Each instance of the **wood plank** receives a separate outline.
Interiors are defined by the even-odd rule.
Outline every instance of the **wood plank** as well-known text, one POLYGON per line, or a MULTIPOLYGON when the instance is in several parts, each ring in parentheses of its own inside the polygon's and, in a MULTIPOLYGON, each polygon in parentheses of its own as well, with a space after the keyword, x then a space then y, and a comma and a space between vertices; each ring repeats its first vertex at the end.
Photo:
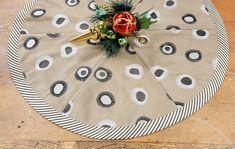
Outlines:
POLYGON ((0 82, 0 140, 4 141, 0 143, 0 149, 23 148, 44 148, 56 148, 60 149, 69 148, 147 148, 210 148, 235 148, 232 144, 235 144, 235 99, 234 101, 235 93, 235 66, 235 23, 234 19, 235 9, 235 0, 213 0, 213 1, 220 12, 224 20, 229 34, 231 50, 230 63, 229 71, 222 87, 213 99, 207 105, 192 116, 180 123, 162 131, 154 134, 139 138, 121 142, 97 142, 94 140, 79 136, 63 129, 62 129, 43 118, 30 107, 24 100, 16 89, 10 78, 6 60, 7 46, 7 42, 11 25, 17 12, 27 0, 18 0, 13 2, 6 0, 0 0, 0 82), (62 142, 34 141, 26 141, 29 140, 61 140, 62 142), (64 142, 63 141, 69 140, 80 141, 78 142, 64 142), (19 141, 6 142, 3 140, 18 140, 19 141))
POLYGON ((82 142, 82 141, 78 142, 74 141, 69 142, 65 142, 45 141, 9 141, 5 142, 0 142, 0 149, 183 149, 232 149, 235 147, 234 145, 220 144, 202 144, 182 143, 173 143, 169 142, 167 143, 155 142, 157 143, 151 142, 147 142, 143 143, 139 142, 127 142, 129 143, 124 142, 110 141, 109 142, 105 141, 106 142, 102 141, 82 142))

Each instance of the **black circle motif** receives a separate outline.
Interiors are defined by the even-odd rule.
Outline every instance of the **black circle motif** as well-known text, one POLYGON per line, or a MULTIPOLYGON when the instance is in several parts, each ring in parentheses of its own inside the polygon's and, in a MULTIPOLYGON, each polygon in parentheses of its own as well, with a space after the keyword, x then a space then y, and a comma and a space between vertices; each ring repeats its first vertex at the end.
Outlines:
POLYGON ((149 122, 150 120, 151 122, 151 119, 145 116, 141 116, 141 117, 137 119, 136 124, 145 123, 149 122))
POLYGON ((165 2, 164 7, 170 9, 175 8, 177 4, 177 1, 175 0, 165 0, 165 2))
POLYGON ((39 18, 46 14, 46 10, 44 9, 36 9, 31 12, 31 17, 35 18, 39 18))
POLYGON ((197 22, 197 21, 196 17, 192 14, 187 14, 182 17, 182 18, 185 23, 189 24, 193 24, 197 22))
POLYGON ((97 80, 101 82, 105 82, 109 81, 112 77, 112 71, 109 70, 103 67, 98 68, 95 72, 94 75, 97 80))
POLYGON ((47 33, 47 36, 51 38, 57 38, 61 36, 61 33, 47 33))
POLYGON ((43 69, 48 67, 50 63, 48 60, 44 60, 39 63, 39 68, 42 68, 43 69))
POLYGON ((22 35, 26 35, 27 34, 26 31, 22 30, 23 31, 20 31, 21 36, 22 35))
POLYGON ((84 66, 82 67, 81 67, 77 70, 75 74, 75 78, 80 81, 86 81, 89 77, 92 72, 92 69, 90 67, 84 66))
POLYGON ((181 83, 185 85, 189 85, 188 86, 192 84, 192 82, 191 78, 187 77, 185 77, 181 79, 181 83))
POLYGON ((134 42, 137 47, 142 48, 148 46, 151 42, 150 38, 145 35, 138 35, 137 37, 136 35, 134 42))
POLYGON ((98 105, 104 108, 108 108, 112 106, 116 103, 115 99, 112 93, 108 92, 104 92, 100 93, 97 97, 97 101, 98 105))
POLYGON ((70 103, 69 105, 68 103, 62 112, 64 113, 68 113, 70 111, 71 107, 70 103))
POLYGON ((63 22, 64 24, 64 22, 66 19, 62 17, 60 17, 56 20, 56 24, 61 25, 63 22))
POLYGON ((132 55, 136 55, 136 54, 135 50, 131 47, 129 43, 125 46, 125 48, 126 52, 132 55))
POLYGON ((94 0, 93 0, 88 4, 88 8, 92 11, 95 11, 96 10, 95 6, 96 4, 94 0))
POLYGON ((170 0, 168 0, 166 3, 167 6, 171 6, 174 5, 174 1, 170 0))
POLYGON ((26 73, 22 72, 23 78, 26 79, 26 73))
POLYGON ((158 10, 155 10, 153 9, 149 11, 146 15, 146 17, 151 19, 151 21, 156 21, 160 20, 160 14, 158 10))
POLYGON ((155 74, 156 77, 161 77, 163 75, 164 71, 165 70, 159 69, 157 69, 154 74, 155 74))
POLYGON ((195 87, 196 83, 196 82, 193 77, 187 74, 182 74, 184 75, 179 75, 176 80, 177 85, 181 88, 184 89, 188 90, 189 89, 193 89, 195 87))
POLYGON ((203 30, 197 30, 196 32, 198 36, 203 36, 201 37, 206 36, 206 32, 203 30))
POLYGON ((79 27, 81 28, 79 29, 86 30, 89 28, 89 24, 85 23, 82 23, 82 25, 81 23, 79 27))
POLYGON ((73 7, 79 4, 80 2, 80 0, 67 0, 65 1, 68 6, 73 7))
POLYGON ((31 50, 37 47, 39 43, 39 39, 36 37, 29 37, 24 41, 23 45, 25 49, 30 50, 31 50))
POLYGON ((197 50, 190 50, 186 52, 185 55, 185 56, 189 61, 194 62, 198 62, 202 59, 202 55, 201 51, 197 50))
POLYGON ((53 83, 50 88, 50 91, 52 95, 56 97, 60 97, 67 91, 68 87, 66 82, 64 81, 58 81, 54 83, 53 83))
POLYGON ((136 93, 136 99, 140 102, 141 102, 145 101, 146 97, 146 96, 143 92, 139 91, 136 93))
POLYGON ((171 55, 175 54, 177 49, 176 48, 175 44, 174 44, 170 42, 165 42, 167 43, 162 44, 160 47, 161 52, 166 55, 171 55))
POLYGON ((191 32, 193 33, 193 37, 196 39, 200 40, 204 40, 208 38, 209 38, 210 34, 206 29, 195 29, 191 32))
POLYGON ((181 28, 177 26, 173 25, 170 25, 166 27, 166 30, 171 31, 175 33, 177 33, 181 31, 181 28))
POLYGON ((177 101, 174 101, 175 105, 181 107, 183 107, 185 104, 181 102, 177 101))
POLYGON ((136 75, 140 75, 140 70, 137 68, 131 68, 129 71, 130 74, 136 75))

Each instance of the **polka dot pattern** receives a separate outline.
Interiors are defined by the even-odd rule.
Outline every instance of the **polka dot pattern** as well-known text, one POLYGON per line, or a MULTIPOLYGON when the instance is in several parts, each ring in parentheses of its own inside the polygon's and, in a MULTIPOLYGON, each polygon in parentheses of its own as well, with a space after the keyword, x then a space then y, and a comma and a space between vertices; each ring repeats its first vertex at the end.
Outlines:
POLYGON ((52 25, 57 28, 60 28, 68 24, 70 21, 69 17, 63 14, 58 14, 54 16, 52 21, 52 25))
POLYGON ((207 30, 203 29, 193 29, 192 34, 194 38, 200 40, 204 40, 209 38, 209 32, 207 30))
POLYGON ((70 101, 65 107, 62 112, 67 115, 69 115, 71 112, 73 108, 73 103, 70 101))
POLYGON ((67 83, 63 81, 58 81, 54 83, 51 85, 50 91, 52 95, 56 97, 60 97, 65 94, 66 90, 67 92, 68 87, 67 83))
POLYGON ((202 58, 202 54, 200 50, 190 50, 188 51, 187 51, 185 55, 188 60, 192 62, 199 62, 202 58))
POLYGON ((31 17, 35 18, 39 18, 45 15, 46 14, 46 10, 44 9, 36 9, 31 12, 31 17))
POLYGON ((164 79, 168 76, 169 72, 166 68, 159 66, 155 66, 151 68, 151 71, 157 80, 160 81, 164 79))
POLYGON ((181 102, 176 101, 174 102, 177 107, 178 108, 182 108, 185 104, 181 102))
POLYGON ((24 29, 21 29, 20 33, 21 35, 25 35, 29 34, 29 31, 28 30, 23 28, 24 29))
POLYGON ((153 21, 159 21, 160 19, 160 12, 157 10, 153 10, 155 9, 151 10, 146 14, 147 18, 150 18, 152 22, 153 21))
POLYGON ((149 99, 149 94, 144 90, 146 89, 140 88, 136 88, 132 91, 131 96, 131 98, 137 105, 142 106, 146 104, 149 99))
POLYGON ((90 24, 89 23, 85 21, 82 21, 78 23, 75 27, 77 32, 85 32, 89 30, 90 26, 90 24))
POLYGON ((161 52, 165 55, 171 55, 175 54, 177 49, 176 48, 175 44, 170 42, 165 42, 167 43, 162 44, 160 47, 161 52))
POLYGON ((167 26, 166 30, 171 31, 173 33, 178 33, 182 31, 180 27, 174 25, 170 25, 168 26, 167 26))
POLYGON ((90 67, 84 66, 82 67, 80 67, 75 74, 75 78, 80 81, 86 81, 88 79, 92 72, 92 69, 90 67))
POLYGON ((54 63, 54 59, 50 56, 47 55, 43 56, 42 56, 38 58, 35 65, 35 69, 39 71, 45 71, 49 69, 53 64, 54 63))
POLYGON ((77 54, 78 50, 78 49, 79 48, 74 45, 70 43, 68 44, 62 45, 61 48, 61 56, 64 58, 68 58, 72 57, 77 54))
POLYGON ((137 126, 139 124, 146 123, 150 121, 151 121, 151 119, 145 116, 142 116, 138 118, 136 122, 137 126))
POLYGON ((172 9, 176 7, 177 5, 177 0, 165 0, 164 5, 165 8, 172 9))
POLYGON ((195 24, 197 21, 196 17, 192 14, 187 14, 182 17, 182 18, 185 23, 190 24, 195 24))
POLYGON ((114 105, 115 103, 116 102, 114 97, 112 93, 108 92, 103 92, 99 94, 97 98, 97 101, 98 105, 104 108, 108 108, 114 105))
POLYGON ((61 34, 59 33, 47 33, 47 36, 51 38, 57 38, 61 36, 61 34))
POLYGON ((131 55, 136 55, 136 53, 134 49, 132 48, 130 44, 127 44, 125 47, 126 52, 130 54, 131 55))
POLYGON ((177 85, 181 88, 184 89, 193 89, 195 87, 196 83, 193 77, 187 74, 183 74, 183 75, 178 76, 176 80, 177 85))
POLYGON ((117 126, 115 122, 111 120, 103 120, 97 123, 98 128, 99 127, 108 128, 113 128, 117 126))
POLYGON ((79 4, 80 2, 80 0, 66 0, 66 4, 71 7, 73 7, 79 4))
POLYGON ((109 81, 112 77, 112 71, 110 71, 110 70, 103 67, 101 67, 96 70, 94 75, 96 79, 100 82, 105 82, 109 81))
POLYGON ((134 79, 139 80, 143 78, 144 74, 143 67, 141 65, 137 64, 134 64, 127 66, 125 70, 125 74, 130 77, 134 79))
POLYGON ((145 47, 151 43, 151 42, 150 38, 145 35, 140 35, 136 37, 134 41, 137 47, 141 48, 145 47))
POLYGON ((26 79, 26 74, 23 72, 22 71, 23 78, 26 79))
MULTIPOLYGON (((177 98, 177 94, 187 97, 193 93, 196 89, 200 88, 201 82, 205 83, 204 76, 197 77, 194 73, 206 62, 212 68, 216 69, 218 62, 217 55, 212 55, 208 58, 208 53, 213 53, 207 44, 211 42, 215 33, 212 28, 207 29, 205 18, 210 16, 209 10, 205 5, 201 5, 194 9, 187 9, 180 11, 177 10, 182 7, 182 2, 178 0, 164 0, 156 2, 157 7, 153 6, 151 11, 145 15, 153 21, 159 21, 149 29, 134 33, 133 41, 128 38, 128 44, 120 50, 120 54, 117 57, 111 58, 102 57, 104 53, 97 50, 100 40, 89 40, 78 45, 70 43, 68 40, 74 36, 79 35, 89 30, 92 25, 88 18, 94 13, 96 2, 93 0, 86 1, 76 0, 63 0, 58 6, 64 5, 64 9, 58 10, 53 8, 49 10, 47 5, 41 5, 30 11, 29 18, 34 24, 37 20, 41 27, 44 18, 48 26, 38 28, 38 34, 33 28, 36 26, 25 25, 21 31, 22 39, 22 57, 21 61, 24 61, 24 54, 31 58, 26 60, 29 65, 31 60, 34 68, 33 72, 28 72, 29 68, 25 68, 21 71, 26 72, 28 80, 32 81, 33 75, 42 75, 42 78, 48 78, 48 82, 45 82, 40 78, 38 82, 42 81, 42 87, 50 91, 50 99, 46 97, 48 101, 54 104, 54 99, 58 100, 58 109, 66 116, 73 116, 76 120, 106 128, 116 127, 122 125, 143 124, 158 118, 159 112, 165 114, 174 110, 185 106, 185 99, 177 98), (83 9, 84 15, 78 14, 78 17, 70 12, 77 12, 83 9), (97 113, 97 109, 103 111, 89 121, 87 117, 94 117, 97 113), (167 86, 172 86, 177 93, 172 93, 167 86), (157 107, 155 111, 138 109, 150 108, 157 107), (93 108, 77 108, 87 104, 93 108), (109 110, 119 117, 110 117, 109 110), (125 113, 129 108, 137 113, 125 113), (132 119, 126 120, 128 116, 133 115, 132 119), (171 19, 166 17, 167 15, 175 17, 171 19), (120 113, 115 113, 118 108, 123 110, 119 110, 120 113), (166 101, 166 105, 158 106, 166 101), (165 96, 170 93, 170 98, 165 96), (192 64, 195 70, 191 70, 192 64), (53 74, 55 77, 48 77, 53 74), (152 55, 158 55, 153 58, 152 55), (38 57, 35 56, 37 51, 38 57), (199 45, 203 42, 204 45, 199 45)), ((148 3, 144 1, 139 6, 146 4, 148 3)), ((208 74, 212 71, 208 68, 208 74)))
POLYGON ((91 11, 95 11, 96 9, 96 2, 92 0, 88 5, 88 7, 91 11))
POLYGON ((24 43, 23 45, 25 49, 30 50, 31 50, 37 47, 39 43, 39 39, 36 37, 28 37, 24 42, 24 43))
POLYGON ((202 5, 201 8, 202 12, 206 15, 209 16, 210 14, 208 8, 207 9, 206 5, 202 5))

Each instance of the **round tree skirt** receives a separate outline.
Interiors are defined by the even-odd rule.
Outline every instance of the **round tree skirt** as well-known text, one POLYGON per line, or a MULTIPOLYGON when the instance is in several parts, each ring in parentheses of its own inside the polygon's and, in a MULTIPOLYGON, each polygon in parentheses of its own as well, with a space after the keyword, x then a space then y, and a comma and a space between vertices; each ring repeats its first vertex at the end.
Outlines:
MULTIPOLYGON (((150 29, 138 33, 146 42, 140 42, 136 37, 130 37, 128 45, 122 48, 117 56, 109 58, 96 44, 100 41, 89 40, 78 44, 71 44, 70 39, 82 34, 91 27, 90 17, 95 14, 95 3, 104 3, 104 0, 31 0, 19 13, 13 25, 9 42, 8 63, 12 77, 17 87, 27 102, 39 113, 50 121, 77 134, 99 139, 127 139, 142 136, 156 132, 177 123, 191 115, 199 109, 214 95, 221 85, 225 76, 229 60, 229 52, 227 38, 223 23, 216 9, 210 0, 196 0, 192 1, 186 0, 145 0, 138 5, 134 12, 143 12, 151 8, 146 17, 159 21, 152 25, 150 29)), ((134 0, 133 2, 138 4, 139 0, 134 0)))

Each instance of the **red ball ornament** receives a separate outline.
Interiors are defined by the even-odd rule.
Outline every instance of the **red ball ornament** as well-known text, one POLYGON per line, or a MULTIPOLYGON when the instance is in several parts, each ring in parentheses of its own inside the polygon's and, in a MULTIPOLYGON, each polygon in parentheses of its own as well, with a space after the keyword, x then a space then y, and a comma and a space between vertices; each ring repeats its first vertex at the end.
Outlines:
POLYGON ((128 12, 120 12, 116 14, 115 15, 113 18, 113 27, 114 31, 124 36, 127 36, 134 32, 136 30, 137 22, 137 21, 134 15, 128 12))

